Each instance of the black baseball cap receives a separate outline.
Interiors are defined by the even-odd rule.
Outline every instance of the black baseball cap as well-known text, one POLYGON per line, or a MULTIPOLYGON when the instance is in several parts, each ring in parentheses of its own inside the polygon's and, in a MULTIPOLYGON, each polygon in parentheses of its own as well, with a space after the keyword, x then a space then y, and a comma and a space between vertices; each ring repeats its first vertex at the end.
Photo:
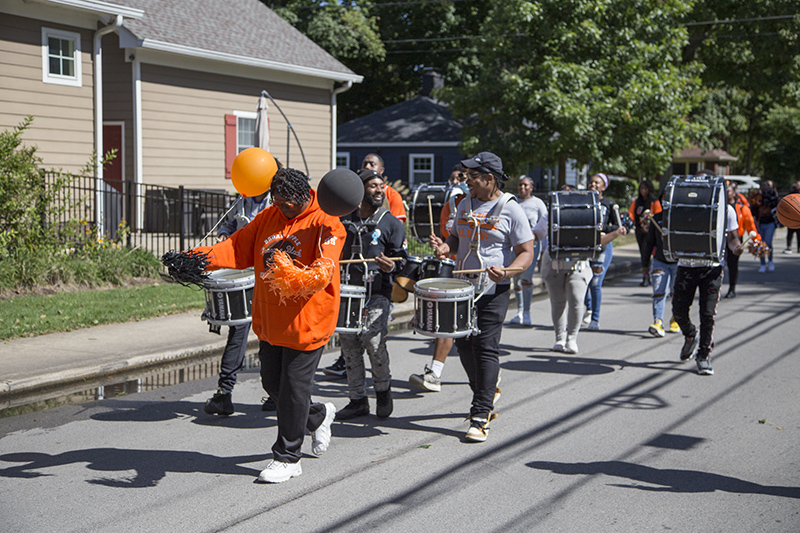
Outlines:
POLYGON ((379 179, 383 182, 383 176, 379 173, 375 171, 370 169, 362 168, 357 173, 359 177, 362 181, 365 184, 373 179, 379 179))
POLYGON ((503 169, 502 160, 496 155, 490 152, 481 152, 469 159, 463 160, 460 162, 465 168, 476 169, 493 174, 497 178, 501 180, 507 180, 509 177, 504 174, 503 169))

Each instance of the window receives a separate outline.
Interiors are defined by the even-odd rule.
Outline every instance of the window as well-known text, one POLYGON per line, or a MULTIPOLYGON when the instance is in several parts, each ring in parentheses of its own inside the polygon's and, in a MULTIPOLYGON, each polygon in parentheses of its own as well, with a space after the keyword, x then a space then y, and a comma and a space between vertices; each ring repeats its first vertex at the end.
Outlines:
POLYGON ((78 87, 82 86, 81 51, 81 37, 79 33, 46 28, 42 28, 42 44, 43 78, 44 83, 58 84, 78 87))
POLYGON ((409 183, 412 185, 416 183, 428 183, 433 181, 433 154, 409 154, 409 183))
POLYGON ((696 162, 690 162, 688 165, 688 174, 691 175, 696 175, 698 171, 698 165, 700 165, 696 162))
POLYGON ((256 146, 256 113, 239 112, 235 112, 237 119, 237 154, 244 150, 256 146))
POLYGON ((336 157, 336 168, 345 168, 350 169, 350 152, 337 152, 336 157))

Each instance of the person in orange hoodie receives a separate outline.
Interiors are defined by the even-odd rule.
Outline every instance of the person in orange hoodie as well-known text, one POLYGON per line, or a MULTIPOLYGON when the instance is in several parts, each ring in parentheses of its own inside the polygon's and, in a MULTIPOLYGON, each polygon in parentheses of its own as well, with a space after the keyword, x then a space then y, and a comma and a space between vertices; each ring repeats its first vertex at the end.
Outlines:
MULTIPOLYGON (((754 219, 746 201, 742 201, 742 196, 738 191, 735 183, 729 182, 727 186, 727 201, 735 208, 738 224, 738 234, 741 241, 746 232, 756 231, 757 236, 755 240, 760 240, 756 227, 754 219)), ((729 275, 729 288, 725 296, 726 299, 736 298, 736 294, 735 290, 738 279, 738 271, 739 257, 729 245, 726 261, 729 275)))
POLYGON ((277 439, 272 447, 273 459, 257 478, 262 482, 279 483, 301 474, 301 448, 306 428, 311 434, 313 455, 321 455, 329 446, 335 409, 332 403, 311 403, 311 392, 315 373, 324 347, 335 330, 340 302, 339 275, 333 275, 324 287, 309 295, 305 293, 289 294, 285 291, 276 291, 271 277, 284 253, 293 260, 294 266, 287 269, 324 264, 333 274, 338 273, 338 263, 347 233, 338 217, 326 214, 321 208, 305 174, 295 169, 281 168, 274 177, 270 189, 274 203, 262 211, 247 225, 233 233, 228 239, 210 247, 199 247, 194 250, 207 254, 210 269, 226 268, 241 269, 255 267, 255 281, 252 310, 252 329, 260 340, 259 353, 262 385, 271 398, 276 399, 278 430, 277 439))

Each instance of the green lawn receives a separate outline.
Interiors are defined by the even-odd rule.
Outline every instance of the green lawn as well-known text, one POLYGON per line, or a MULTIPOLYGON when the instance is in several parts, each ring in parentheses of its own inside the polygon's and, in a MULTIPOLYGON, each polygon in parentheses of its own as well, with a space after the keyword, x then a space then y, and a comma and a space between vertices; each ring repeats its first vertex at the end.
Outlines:
POLYGON ((78 291, 38 296, 29 296, 0 300, 0 340, 69 331, 104 324, 126 322, 203 309, 205 305, 204 291, 171 283, 158 284, 99 290, 78 291))

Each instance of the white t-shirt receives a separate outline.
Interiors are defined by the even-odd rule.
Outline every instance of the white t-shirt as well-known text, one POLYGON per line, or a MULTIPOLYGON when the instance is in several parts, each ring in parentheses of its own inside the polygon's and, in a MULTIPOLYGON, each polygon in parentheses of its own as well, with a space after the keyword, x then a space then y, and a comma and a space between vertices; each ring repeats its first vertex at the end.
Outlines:
MULTIPOLYGON (((712 266, 711 267, 721 266, 721 262, 704 259, 679 258, 678 262, 678 266, 691 268, 712 266)), ((735 210, 732 205, 726 203, 726 232, 738 231, 738 221, 735 210)), ((719 248, 718 253, 721 257, 726 245, 727 235, 726 233, 718 244, 719 248)))
MULTIPOLYGON (((496 222, 488 219, 500 198, 484 202, 467 196, 458 206, 455 226, 448 241, 457 237, 457 269, 485 269, 493 266, 506 267, 513 261, 513 247, 534 239, 527 217, 521 207, 513 200, 506 203, 496 222), (476 232, 464 218, 464 214, 471 202, 472 206, 472 216, 479 224, 476 232), (471 250, 470 244, 474 235, 478 238, 478 251, 471 250)), ((487 295, 494 294, 495 290, 494 284, 484 272, 482 285, 478 285, 478 276, 466 277, 476 284, 476 288, 479 292, 485 286, 487 295)), ((505 280, 503 284, 508 284, 511 280, 505 280)))

